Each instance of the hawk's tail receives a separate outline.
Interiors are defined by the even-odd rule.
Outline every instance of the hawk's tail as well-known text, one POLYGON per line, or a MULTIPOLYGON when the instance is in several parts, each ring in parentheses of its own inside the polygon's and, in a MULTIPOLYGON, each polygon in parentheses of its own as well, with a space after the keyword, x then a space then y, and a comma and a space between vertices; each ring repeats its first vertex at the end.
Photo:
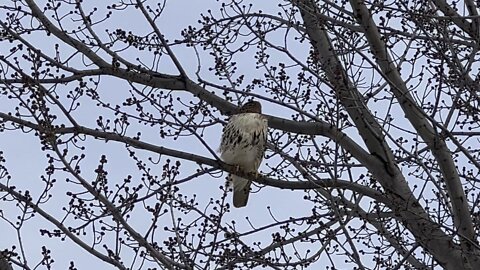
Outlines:
POLYGON ((249 197, 251 181, 247 179, 234 175, 230 175, 231 182, 233 185, 233 205, 238 208, 246 206, 249 197))

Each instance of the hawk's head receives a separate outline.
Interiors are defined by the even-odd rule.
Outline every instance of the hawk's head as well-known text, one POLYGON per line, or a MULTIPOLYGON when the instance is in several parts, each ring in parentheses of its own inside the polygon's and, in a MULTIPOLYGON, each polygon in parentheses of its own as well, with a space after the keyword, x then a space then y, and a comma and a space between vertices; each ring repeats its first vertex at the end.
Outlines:
POLYGON ((237 113, 237 114, 244 113, 256 113, 261 114, 261 105, 259 102, 255 101, 249 101, 241 107, 239 109, 237 113))

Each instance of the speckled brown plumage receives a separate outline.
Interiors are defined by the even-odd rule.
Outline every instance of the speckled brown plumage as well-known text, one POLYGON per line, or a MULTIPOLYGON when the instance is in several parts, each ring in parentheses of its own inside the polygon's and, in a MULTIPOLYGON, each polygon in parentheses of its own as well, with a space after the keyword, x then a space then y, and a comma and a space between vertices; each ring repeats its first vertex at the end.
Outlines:
MULTIPOLYGON (((237 165, 240 170, 248 173, 257 172, 264 155, 266 139, 268 129, 267 120, 261 113, 261 103, 254 101, 250 101, 245 104, 238 110, 236 114, 232 115, 224 129, 221 141, 220 150, 222 160, 227 163, 233 165, 237 165)), ((233 185, 233 203, 235 207, 244 207, 247 203, 249 195, 251 182, 250 180, 233 175, 228 175, 233 185)))

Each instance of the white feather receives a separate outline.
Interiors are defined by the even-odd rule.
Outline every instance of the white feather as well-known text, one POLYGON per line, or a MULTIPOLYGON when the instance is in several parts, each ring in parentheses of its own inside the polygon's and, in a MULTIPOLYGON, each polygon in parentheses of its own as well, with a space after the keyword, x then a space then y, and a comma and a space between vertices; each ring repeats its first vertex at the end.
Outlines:
MULTIPOLYGON (((263 158, 265 148, 266 136, 268 127, 266 118, 260 114, 254 113, 243 113, 232 116, 224 130, 220 147, 221 159, 226 163, 233 165, 238 165, 240 170, 249 173, 257 171, 263 158)), ((250 180, 233 175, 229 178, 231 178, 233 184, 234 196, 234 205, 237 207, 245 206, 248 199, 248 195, 250 186, 250 180)))

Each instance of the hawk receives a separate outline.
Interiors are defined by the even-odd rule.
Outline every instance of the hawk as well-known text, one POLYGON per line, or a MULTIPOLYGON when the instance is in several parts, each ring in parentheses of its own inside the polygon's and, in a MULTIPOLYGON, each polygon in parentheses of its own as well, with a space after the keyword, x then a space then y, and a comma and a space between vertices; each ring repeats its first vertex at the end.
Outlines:
MULTIPOLYGON (((243 105, 229 120, 223 131, 220 148, 221 158, 225 163, 237 166, 238 170, 248 173, 258 173, 258 169, 263 158, 265 150, 267 131, 268 126, 266 117, 261 114, 261 103, 254 101, 250 101, 243 105)), ((229 175, 233 189, 233 205, 238 208, 246 206, 249 196, 251 181, 247 179, 234 175, 229 175)))

